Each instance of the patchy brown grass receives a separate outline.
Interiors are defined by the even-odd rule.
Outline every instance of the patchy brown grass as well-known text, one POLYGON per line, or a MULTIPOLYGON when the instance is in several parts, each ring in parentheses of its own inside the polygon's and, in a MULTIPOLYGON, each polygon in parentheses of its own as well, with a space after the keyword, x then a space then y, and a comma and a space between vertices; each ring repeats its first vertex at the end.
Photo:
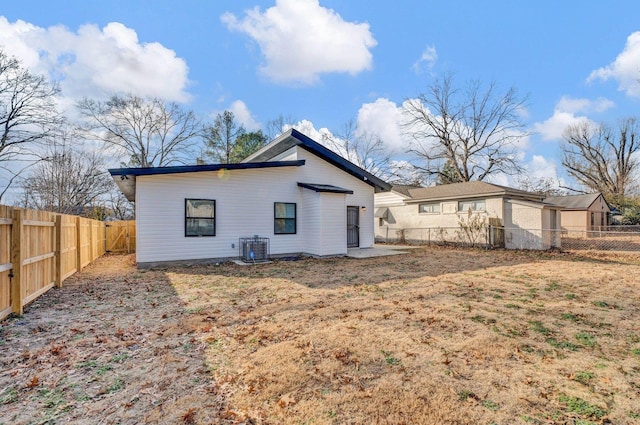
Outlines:
POLYGON ((544 253, 423 248, 406 255, 366 259, 308 259, 292 262, 282 261, 248 267, 229 264, 175 268, 150 272, 139 271, 108 256, 61 289, 46 295, 22 317, 4 323, 0 336, 4 358, 0 359, 0 417, 7 423, 37 423, 48 414, 62 422, 82 420, 96 414, 107 423, 137 423, 400 424, 596 424, 603 423, 630 424, 640 422, 640 256, 608 253, 544 253), (100 374, 91 362, 112 367, 100 374))

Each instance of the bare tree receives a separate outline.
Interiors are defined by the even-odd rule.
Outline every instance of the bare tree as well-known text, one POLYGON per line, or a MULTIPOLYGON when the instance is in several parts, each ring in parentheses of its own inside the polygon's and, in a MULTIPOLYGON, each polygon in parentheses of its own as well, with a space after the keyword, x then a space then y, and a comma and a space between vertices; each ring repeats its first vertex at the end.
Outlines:
POLYGON ((391 180, 393 176, 391 164, 391 155, 383 141, 380 137, 359 128, 355 121, 351 120, 344 125, 342 129, 337 135, 327 134, 323 134, 323 144, 354 164, 378 177, 391 180))
POLYGON ((268 141, 270 141, 274 139, 282 133, 287 126, 291 126, 292 127, 297 120, 290 115, 285 115, 280 114, 277 118, 267 121, 265 126, 264 133, 268 141))
POLYGON ((523 174, 516 178, 518 189, 530 192, 540 193, 546 196, 556 196, 565 195, 566 191, 561 188, 559 182, 550 177, 533 177, 523 174))
POLYGON ((25 68, 16 58, 7 56, 0 48, 0 172, 9 178, 5 181, 0 179, 0 200, 20 174, 40 158, 38 146, 46 139, 62 120, 57 110, 55 99, 58 89, 56 85, 50 85, 44 76, 35 75, 25 68))
POLYGON ((86 121, 81 128, 84 138, 100 141, 113 148, 120 154, 129 155, 129 165, 141 167, 158 167, 191 161, 193 156, 190 150, 195 142, 201 135, 201 124, 193 112, 184 110, 174 102, 167 103, 158 98, 146 99, 130 94, 124 96, 114 95, 107 101, 98 101, 85 98, 76 105, 86 121))
POLYGON ((638 159, 638 153, 640 149, 640 127, 636 118, 630 117, 619 121, 618 127, 614 129, 605 124, 597 125, 584 121, 569 127, 565 130, 561 147, 562 155, 562 164, 567 172, 571 176, 581 185, 592 191, 602 192, 610 201, 625 196, 634 191, 634 185, 638 178, 637 172, 639 164, 638 159))
POLYGON ((21 184, 23 191, 23 207, 69 214, 84 214, 86 207, 95 207, 98 199, 113 190, 113 182, 107 172, 103 157, 100 152, 93 150, 82 150, 78 143, 68 133, 57 138, 46 149, 47 158, 34 166, 21 184))
POLYGON ((429 86, 427 92, 405 102, 405 116, 404 131, 412 140, 408 151, 424 162, 416 167, 429 176, 436 176, 443 179, 450 179, 452 175, 443 175, 444 171, 453 173, 458 181, 482 180, 495 173, 516 174, 522 169, 516 154, 518 141, 527 135, 524 125, 521 120, 521 109, 525 106, 526 98, 520 98, 515 89, 511 88, 504 93, 499 93, 495 83, 491 83, 485 88, 477 81, 469 82, 463 91, 454 87, 452 75, 447 75, 429 86), (450 168, 443 167, 449 161, 450 168))
POLYGON ((221 163, 230 163, 239 161, 233 154, 237 139, 246 133, 245 128, 235 120, 234 114, 230 111, 225 110, 217 115, 213 125, 205 126, 204 136, 205 144, 205 155, 212 159, 213 161, 221 163))

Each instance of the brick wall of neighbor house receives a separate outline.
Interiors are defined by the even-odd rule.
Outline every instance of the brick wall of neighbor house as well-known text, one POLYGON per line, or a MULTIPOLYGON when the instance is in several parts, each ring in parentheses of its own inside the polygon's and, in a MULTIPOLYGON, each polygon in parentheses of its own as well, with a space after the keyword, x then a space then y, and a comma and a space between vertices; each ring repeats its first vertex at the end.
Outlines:
POLYGON ((561 226, 563 230, 586 230, 589 224, 589 214, 584 211, 562 211, 561 214, 561 226))
MULTIPOLYGON (((383 241, 387 236, 387 228, 392 229, 444 228, 458 228, 460 224, 460 220, 467 220, 467 212, 458 212, 458 201, 437 201, 440 205, 440 213, 419 213, 419 204, 415 203, 398 206, 389 206, 389 221, 376 219, 374 223, 377 237, 383 241)), ((494 217, 503 218, 502 207, 502 198, 488 198, 486 201, 486 211, 478 213, 486 217, 494 217)), ((380 195, 376 195, 376 209, 381 207, 378 201, 380 195)), ((391 235, 388 237, 395 237, 395 234, 391 235)))

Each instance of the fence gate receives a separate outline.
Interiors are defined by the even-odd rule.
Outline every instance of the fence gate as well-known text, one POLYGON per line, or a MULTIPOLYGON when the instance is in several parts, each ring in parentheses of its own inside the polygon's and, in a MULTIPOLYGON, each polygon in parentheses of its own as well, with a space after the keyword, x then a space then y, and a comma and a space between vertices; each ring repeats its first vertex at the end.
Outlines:
POLYGON ((135 220, 130 220, 128 221, 120 221, 108 222, 106 225, 106 252, 131 253, 135 252, 136 244, 136 237, 135 220))

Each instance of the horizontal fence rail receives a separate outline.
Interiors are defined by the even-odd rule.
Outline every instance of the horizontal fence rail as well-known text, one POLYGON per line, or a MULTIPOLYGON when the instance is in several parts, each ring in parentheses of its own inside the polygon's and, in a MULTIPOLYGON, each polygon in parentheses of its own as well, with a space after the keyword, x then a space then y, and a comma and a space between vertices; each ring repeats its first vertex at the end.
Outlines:
POLYGON ((58 214, 50 212, 21 209, 0 205, 0 320, 13 313, 22 315, 24 306, 37 298, 55 286, 62 286, 63 281, 105 253, 105 226, 103 222, 75 216, 58 214))
POLYGON ((500 226, 488 226, 477 229, 466 229, 462 227, 398 228, 383 226, 376 231, 376 241, 385 243, 451 245, 491 248, 524 249, 542 249, 561 248, 565 250, 583 250, 640 251, 640 229, 619 229, 626 226, 607 226, 607 229, 615 227, 616 231, 604 230, 605 227, 590 230, 552 229, 536 229, 508 228, 500 226))

